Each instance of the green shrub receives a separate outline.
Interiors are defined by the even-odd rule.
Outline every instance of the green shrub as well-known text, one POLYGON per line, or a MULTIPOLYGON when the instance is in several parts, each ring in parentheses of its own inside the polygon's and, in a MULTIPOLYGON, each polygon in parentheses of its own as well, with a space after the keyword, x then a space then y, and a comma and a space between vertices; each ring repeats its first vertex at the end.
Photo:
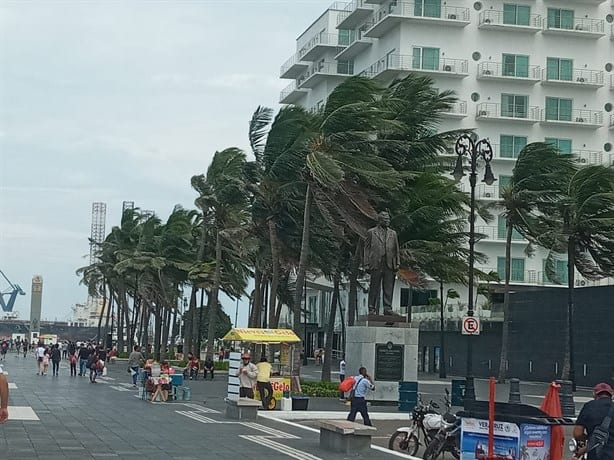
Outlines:
POLYGON ((319 397, 338 397, 339 393, 338 387, 338 383, 334 382, 323 382, 305 381, 301 381, 302 394, 306 396, 319 397))
POLYGON ((224 371, 228 371, 229 369, 229 361, 214 361, 214 368, 215 370, 224 371))
POLYGON ((129 358, 129 352, 119 352, 117 356, 117 357, 121 359, 125 359, 129 358))

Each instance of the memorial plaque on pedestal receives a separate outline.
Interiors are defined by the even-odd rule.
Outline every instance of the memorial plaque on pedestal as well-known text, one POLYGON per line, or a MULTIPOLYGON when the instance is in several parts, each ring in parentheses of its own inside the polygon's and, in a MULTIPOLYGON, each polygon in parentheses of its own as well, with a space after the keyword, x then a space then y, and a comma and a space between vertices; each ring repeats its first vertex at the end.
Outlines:
POLYGON ((375 361, 375 370, 374 374, 375 380, 386 381, 403 381, 403 377, 404 345, 396 345, 391 342, 384 344, 376 344, 375 361))

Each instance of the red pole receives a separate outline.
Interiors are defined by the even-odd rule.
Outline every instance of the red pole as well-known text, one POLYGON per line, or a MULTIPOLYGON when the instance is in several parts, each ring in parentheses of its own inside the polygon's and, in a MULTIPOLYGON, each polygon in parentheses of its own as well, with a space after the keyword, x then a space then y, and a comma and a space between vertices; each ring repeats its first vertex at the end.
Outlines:
POLYGON ((495 378, 491 376, 489 380, 489 413, 488 452, 488 460, 494 460, 494 430, 495 402, 495 378))

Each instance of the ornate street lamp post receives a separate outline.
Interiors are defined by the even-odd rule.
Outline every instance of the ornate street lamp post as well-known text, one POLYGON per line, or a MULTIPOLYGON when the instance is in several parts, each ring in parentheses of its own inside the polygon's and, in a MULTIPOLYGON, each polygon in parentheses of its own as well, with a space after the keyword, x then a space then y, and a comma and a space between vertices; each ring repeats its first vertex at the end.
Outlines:
MULTIPOLYGON (((485 163, 485 172, 483 182, 488 185, 492 185, 496 180, 493 174, 490 163, 493 158, 493 151, 490 142, 486 139, 478 140, 475 134, 471 136, 465 134, 458 139, 455 145, 455 151, 457 155, 456 165, 452 175, 458 182, 465 174, 463 166, 465 155, 470 161, 470 174, 469 178, 470 188, 469 242, 468 302, 468 309, 467 316, 474 317, 474 270, 475 224, 475 192, 477 177, 478 160, 482 159, 485 163)), ((467 335, 467 363, 465 397, 465 407, 475 400, 475 392, 472 357, 473 339, 472 335, 467 335)))

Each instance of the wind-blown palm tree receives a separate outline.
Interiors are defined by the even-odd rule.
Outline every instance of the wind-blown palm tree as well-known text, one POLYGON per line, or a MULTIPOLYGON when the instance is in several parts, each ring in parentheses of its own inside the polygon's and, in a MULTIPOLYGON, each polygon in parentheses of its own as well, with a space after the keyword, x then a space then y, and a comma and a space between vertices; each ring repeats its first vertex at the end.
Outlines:
POLYGON ((509 184, 501 189, 503 214, 506 224, 506 233, 504 289, 502 340, 498 381, 503 383, 506 378, 509 335, 511 259, 511 252, 512 240, 514 230, 534 243, 539 233, 537 226, 538 217, 559 200, 566 184, 566 179, 574 169, 574 164, 570 155, 562 155, 550 144, 537 142, 529 144, 522 149, 517 160, 509 184))

